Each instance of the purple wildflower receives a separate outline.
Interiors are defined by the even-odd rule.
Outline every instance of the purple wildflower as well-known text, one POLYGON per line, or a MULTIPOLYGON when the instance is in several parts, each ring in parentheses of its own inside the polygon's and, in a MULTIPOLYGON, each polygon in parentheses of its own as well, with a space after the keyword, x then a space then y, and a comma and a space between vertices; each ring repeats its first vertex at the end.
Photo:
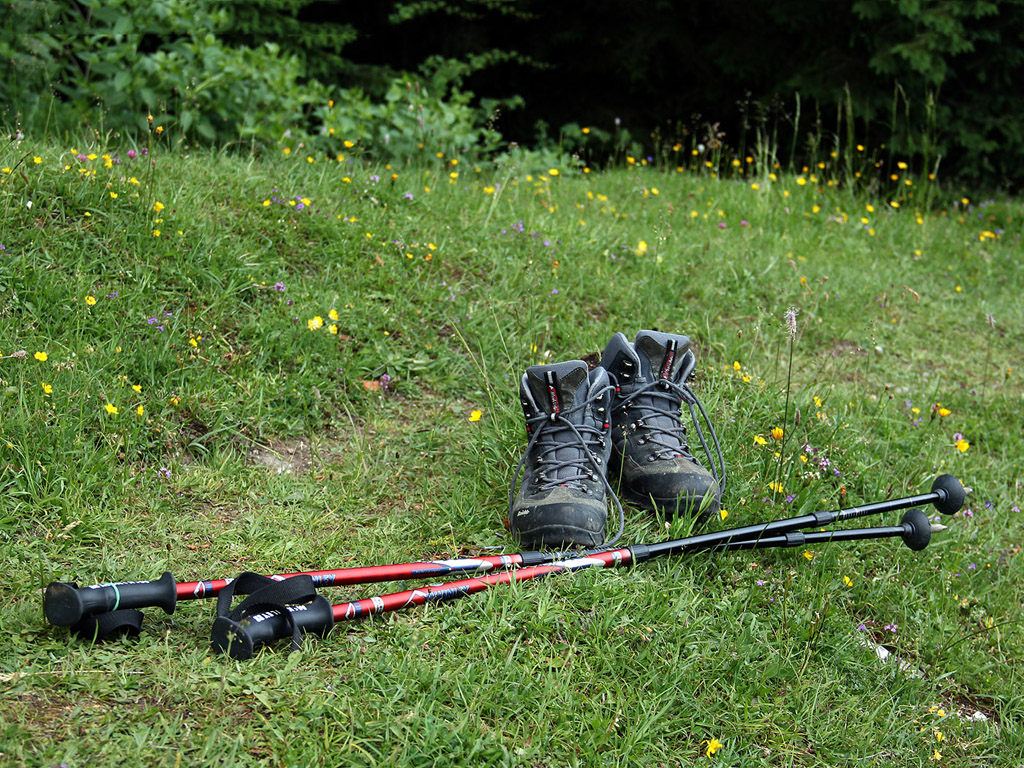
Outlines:
POLYGON ((127 155, 129 159, 133 159, 135 158, 137 154, 135 150, 131 149, 127 151, 127 155))
POLYGON ((285 292, 286 288, 283 282, 277 281, 273 287, 275 291, 281 292, 285 292))
POLYGON ((160 479, 171 479, 171 470, 166 467, 162 467, 158 469, 157 474, 160 479))

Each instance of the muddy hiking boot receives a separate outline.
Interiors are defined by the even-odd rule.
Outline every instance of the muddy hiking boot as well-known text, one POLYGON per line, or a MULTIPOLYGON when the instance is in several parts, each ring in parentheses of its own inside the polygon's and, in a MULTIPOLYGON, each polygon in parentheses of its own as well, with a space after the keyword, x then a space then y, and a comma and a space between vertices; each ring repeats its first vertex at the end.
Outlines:
POLYGON ((515 473, 510 490, 510 528, 523 547, 538 549, 586 548, 599 546, 605 541, 609 494, 613 497, 606 477, 611 448, 610 427, 611 388, 605 369, 598 367, 591 371, 585 362, 577 361, 529 367, 521 380, 520 395, 526 422, 528 445, 515 473))
POLYGON ((717 437, 702 405, 687 384, 696 364, 688 337, 642 330, 631 344, 623 333, 617 333, 607 345, 600 364, 616 389, 612 401, 612 455, 610 459, 609 478, 618 488, 621 497, 645 509, 659 511, 670 517, 680 514, 697 515, 699 523, 718 511, 725 480, 725 467, 717 437), (687 404, 695 433, 712 468, 716 467, 694 408, 698 407, 709 429, 717 455, 720 473, 709 472, 691 452, 687 440, 687 431, 681 420, 682 403, 687 404))

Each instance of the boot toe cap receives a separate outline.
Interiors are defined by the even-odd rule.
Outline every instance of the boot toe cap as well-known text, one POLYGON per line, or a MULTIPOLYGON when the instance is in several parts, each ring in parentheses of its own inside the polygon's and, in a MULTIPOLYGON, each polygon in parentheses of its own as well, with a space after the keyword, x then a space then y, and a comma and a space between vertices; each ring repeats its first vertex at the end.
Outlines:
POLYGON ((647 509, 659 511, 671 517, 677 514, 699 514, 702 519, 719 510, 719 484, 707 470, 687 460, 676 460, 672 462, 657 462, 661 466, 656 466, 623 479, 623 489, 629 499, 647 509))
POLYGON ((554 498, 540 499, 528 501, 520 500, 513 508, 510 515, 510 527, 522 546, 542 549, 555 548, 600 546, 604 542, 607 517, 607 508, 603 501, 588 499, 559 499, 555 493, 554 498))

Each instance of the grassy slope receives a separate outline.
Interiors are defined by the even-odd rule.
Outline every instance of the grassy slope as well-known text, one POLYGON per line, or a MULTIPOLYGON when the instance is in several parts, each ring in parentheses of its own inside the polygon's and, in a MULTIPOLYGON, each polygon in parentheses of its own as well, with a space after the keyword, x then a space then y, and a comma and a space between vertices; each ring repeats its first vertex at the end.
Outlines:
MULTIPOLYGON (((938 748, 942 765, 1000 764, 1023 748, 1021 681, 1019 484, 1022 321, 1019 201, 972 203, 917 215, 912 199, 897 208, 787 176, 750 183, 635 166, 586 176, 509 163, 481 168, 445 160, 417 169, 159 151, 151 164, 119 147, 75 148, 98 157, 78 161, 69 147, 26 141, 0 155, 0 302, 0 529, 6 555, 1 564, 0 752, 15 765, 117 765, 129 754, 140 764, 350 764, 669 765, 706 761, 701 743, 714 737, 725 744, 713 759, 744 765, 811 765, 859 758, 865 766, 928 760, 938 748), (584 573, 346 626, 297 655, 277 649, 243 664, 208 655, 212 604, 183 604, 172 617, 149 611, 141 640, 91 647, 44 623, 39 588, 52 580, 153 579, 166 568, 184 580, 238 573, 393 562, 507 546, 503 524, 508 482, 524 442, 514 386, 526 365, 597 353, 615 330, 631 335, 643 327, 688 333, 699 350, 699 389, 722 439, 729 474, 728 525, 927 490, 933 475, 952 471, 976 489, 969 508, 922 554, 886 542, 658 561, 630 571, 584 573), (798 307, 788 424, 784 412, 789 345, 782 313, 798 307), (880 662, 863 641, 886 642, 923 677, 880 662), (957 431, 971 443, 965 454, 952 447, 957 431)), ((686 526, 629 512, 626 543, 680 535, 686 526)))

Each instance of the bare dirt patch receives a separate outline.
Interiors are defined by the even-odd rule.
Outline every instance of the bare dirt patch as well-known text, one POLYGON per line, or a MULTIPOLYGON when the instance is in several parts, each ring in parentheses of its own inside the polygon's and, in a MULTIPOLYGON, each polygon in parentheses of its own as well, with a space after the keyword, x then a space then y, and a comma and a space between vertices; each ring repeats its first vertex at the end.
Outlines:
POLYGON ((290 474, 294 475, 307 474, 311 471, 312 461, 311 450, 308 442, 303 438, 287 440, 274 440, 266 445, 253 445, 249 448, 247 456, 247 463, 264 467, 277 474, 290 474))
POLYGON ((837 341, 828 348, 828 353, 834 358, 846 355, 855 355, 866 354, 867 350, 850 340, 842 339, 837 341))

